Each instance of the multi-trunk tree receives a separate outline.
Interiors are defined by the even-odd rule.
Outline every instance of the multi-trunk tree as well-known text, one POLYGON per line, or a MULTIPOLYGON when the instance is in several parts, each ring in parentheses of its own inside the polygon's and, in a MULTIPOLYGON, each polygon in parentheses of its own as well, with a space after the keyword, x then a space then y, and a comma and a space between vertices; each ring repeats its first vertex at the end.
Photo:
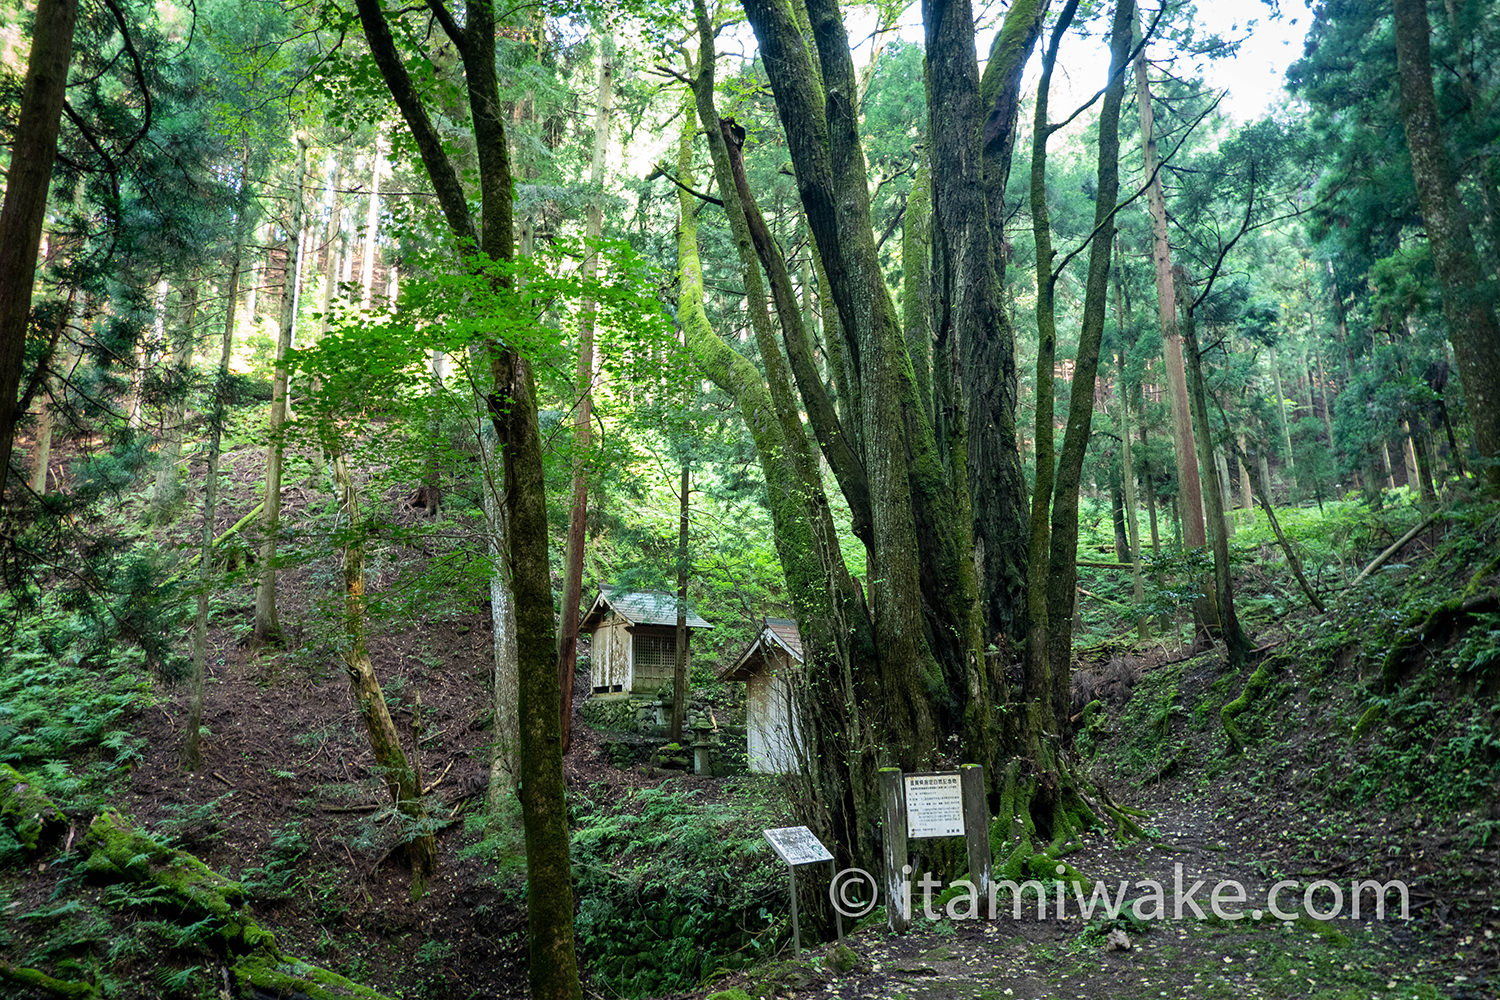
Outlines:
MULTIPOLYGON (((786 265, 736 164, 742 133, 713 107, 713 26, 699 4, 699 50, 692 88, 745 276, 746 300, 765 373, 763 379, 722 351, 695 320, 688 341, 718 383, 733 392, 761 451, 782 556, 810 663, 803 698, 808 778, 836 838, 856 855, 869 856, 875 770, 882 764, 921 768, 955 756, 987 764, 1004 831, 1016 834, 1018 862, 1030 861, 1037 839, 1059 843, 1096 814, 1056 750, 1063 723, 1055 709, 1068 692, 1066 664, 1012 690, 1005 673, 1023 630, 1027 539, 1015 424, 1016 393, 1013 336, 1002 304, 999 230, 1022 69, 1040 31, 1043 4, 1015 4, 1008 13, 982 79, 978 71, 971 9, 964 3, 925 5, 932 183, 914 188, 907 210, 908 261, 933 257, 927 310, 898 312, 881 270, 854 99, 859 89, 841 13, 833 3, 747 0, 745 8, 756 34, 786 137, 827 310, 824 334, 827 355, 846 359, 835 399, 803 363, 808 339, 786 265), (849 507, 855 535, 866 545, 869 592, 852 587, 836 545, 826 542, 826 507, 808 451, 801 409, 849 507), (1040 690, 1054 724, 1024 712, 1023 691, 1040 690), (776 345, 762 273, 769 283, 783 345, 776 345)), ((696 259, 696 248, 679 239, 680 261, 696 259)), ((697 210, 683 193, 684 226, 697 210)), ((684 263, 683 280, 697 284, 696 268, 684 263)))

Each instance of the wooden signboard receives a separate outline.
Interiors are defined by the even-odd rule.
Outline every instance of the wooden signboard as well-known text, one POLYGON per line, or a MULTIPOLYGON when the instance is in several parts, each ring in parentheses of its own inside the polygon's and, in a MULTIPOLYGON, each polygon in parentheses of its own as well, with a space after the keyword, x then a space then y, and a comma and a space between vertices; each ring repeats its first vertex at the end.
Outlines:
POLYGON ((989 819, 982 766, 969 764, 955 772, 903 775, 898 768, 882 768, 879 773, 884 819, 883 850, 885 866, 884 892, 888 925, 894 933, 905 932, 911 922, 911 868, 908 864, 908 839, 959 837, 966 838, 970 880, 981 898, 988 898, 992 864, 988 833, 989 819))
POLYGON ((779 857, 787 864, 793 866, 832 861, 833 857, 827 849, 812 833, 806 826, 798 826, 764 830, 763 834, 779 857))
MULTIPOLYGON (((763 834, 775 852, 788 866, 790 886, 791 916, 794 941, 794 957, 800 953, 800 931, 798 915, 796 868, 803 865, 835 861, 827 849, 806 826, 764 829, 763 834)), ((839 940, 844 939, 841 915, 838 924, 839 940)))

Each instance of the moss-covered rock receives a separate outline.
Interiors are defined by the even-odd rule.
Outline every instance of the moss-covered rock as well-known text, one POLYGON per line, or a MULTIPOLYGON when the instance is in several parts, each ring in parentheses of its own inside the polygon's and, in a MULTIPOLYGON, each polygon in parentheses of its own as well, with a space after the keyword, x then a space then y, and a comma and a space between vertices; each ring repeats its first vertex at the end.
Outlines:
POLYGON ((384 1000, 383 996, 331 972, 280 953, 274 934, 255 923, 249 912, 245 886, 218 873, 188 853, 170 847, 126 825, 117 814, 106 812, 92 821, 86 841, 85 870, 97 881, 142 883, 155 889, 153 906, 164 901, 180 910, 183 917, 194 922, 212 918, 216 930, 209 940, 233 974, 238 996, 251 1000, 302 998, 309 1000, 384 1000))
POLYGON ((38 788, 9 764, 0 764, 0 821, 26 850, 35 852, 66 830, 67 820, 53 802, 38 788))
POLYGON ((284 959, 265 952, 259 952, 242 958, 231 967, 238 986, 238 995, 249 1000, 265 1000, 272 997, 282 1000, 342 1000, 386 1000, 383 996, 330 971, 292 959, 284 959))

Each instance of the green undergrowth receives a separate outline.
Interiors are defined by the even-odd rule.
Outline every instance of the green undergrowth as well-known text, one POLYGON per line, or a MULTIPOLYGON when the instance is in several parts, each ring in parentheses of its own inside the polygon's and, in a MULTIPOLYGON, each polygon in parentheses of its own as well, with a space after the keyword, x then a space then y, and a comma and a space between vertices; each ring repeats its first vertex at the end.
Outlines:
POLYGON ((743 779, 727 785, 731 798, 709 801, 697 790, 678 788, 674 783, 633 791, 622 799, 610 802, 603 787, 574 800, 573 864, 578 912, 576 938, 595 988, 608 995, 638 997, 688 989, 719 973, 741 968, 773 952, 790 934, 786 902, 786 867, 774 858, 760 830, 785 823, 767 780, 743 779))
POLYGON ((6 996, 207 998, 227 995, 220 990, 230 986, 233 997, 296 996, 312 1000, 382 1000, 381 996, 332 972, 283 954, 275 938, 249 911, 252 886, 229 878, 154 835, 133 828, 114 812, 103 812, 94 819, 64 853, 46 854, 37 871, 50 871, 51 888, 42 902, 8 902, 24 888, 9 882, 1 890, 0 946, 6 947, 0 973, 6 996))
MULTIPOLYGON (((1500 786, 1500 612, 1481 609, 1433 622, 1433 612, 1500 587, 1496 506, 1462 502, 1444 513, 1438 532, 1425 533, 1355 589, 1324 592, 1330 611, 1320 616, 1304 603, 1258 635, 1259 652, 1242 671, 1229 672, 1219 651, 1144 669, 1124 706, 1087 713, 1077 747, 1097 777, 1119 789, 1122 800, 1161 797, 1214 805, 1222 816, 1249 820, 1287 865, 1294 858, 1321 865, 1340 857, 1374 869, 1393 851, 1420 851, 1435 840, 1450 849, 1430 854, 1439 864, 1429 877, 1445 891, 1477 900, 1475 851, 1493 850, 1500 842, 1500 819, 1494 811, 1495 789, 1500 786), (1399 670, 1391 670, 1392 649, 1401 653, 1399 670)), ((1401 510, 1384 531, 1364 538, 1359 568, 1414 523, 1418 514, 1401 510)))
MULTIPOLYGON (((127 647, 103 661, 79 655, 66 633, 66 623, 40 627, 18 629, 9 636, 9 649, 0 666, 0 762, 10 764, 45 791, 65 812, 103 809, 140 756, 145 741, 130 730, 131 715, 151 704, 154 697, 145 673, 144 655, 138 647, 127 647)), ((4 861, 4 845, 0 845, 0 861, 4 861)))

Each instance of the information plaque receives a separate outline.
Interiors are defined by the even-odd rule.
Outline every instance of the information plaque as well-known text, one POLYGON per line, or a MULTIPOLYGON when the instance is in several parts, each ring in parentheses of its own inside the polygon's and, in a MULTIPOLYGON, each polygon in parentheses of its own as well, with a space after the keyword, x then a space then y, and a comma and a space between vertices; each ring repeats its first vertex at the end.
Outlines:
POLYGON ((962 795, 959 774, 955 772, 938 774, 914 774, 904 776, 907 823, 907 837, 914 839, 964 836, 965 832, 962 795))
POLYGON ((793 866, 832 861, 834 857, 806 826, 768 829, 762 832, 780 858, 789 865, 793 866))

